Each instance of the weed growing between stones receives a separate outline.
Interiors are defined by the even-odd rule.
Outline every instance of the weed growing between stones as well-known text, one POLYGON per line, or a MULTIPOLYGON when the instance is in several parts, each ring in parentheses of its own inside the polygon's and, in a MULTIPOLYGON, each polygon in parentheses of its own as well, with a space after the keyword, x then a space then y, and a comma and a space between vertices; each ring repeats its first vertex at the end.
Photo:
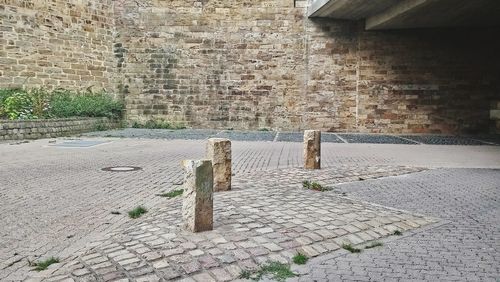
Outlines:
POLYGON ((111 214, 115 215, 119 215, 122 214, 118 211, 111 211, 111 214))
POLYGON ((41 271, 45 270, 51 265, 57 263, 59 263, 59 259, 57 258, 52 257, 48 259, 45 259, 47 260, 37 262, 33 264, 35 266, 35 270, 37 271, 41 271))
POLYGON ((393 233, 393 235, 400 236, 403 234, 400 230, 395 230, 393 233))
POLYGON ((149 120, 145 123, 141 123, 136 121, 132 124, 132 128, 136 128, 157 129, 172 129, 177 130, 182 129, 186 129, 186 126, 185 126, 181 124, 174 124, 164 120, 149 120))
POLYGON ((299 252, 299 253, 296 254, 293 258, 293 262, 296 264, 301 265, 306 264, 307 260, 308 262, 308 257, 304 255, 299 252))
POLYGON ((310 190, 318 191, 322 192, 331 190, 331 189, 320 184, 314 181, 312 182, 308 180, 304 180, 302 183, 303 188, 310 190))
POLYGON ((279 281, 283 281, 289 278, 297 276, 290 269, 290 265, 277 262, 271 262, 267 264, 262 266, 257 270, 255 272, 251 272, 246 270, 242 271, 239 277, 241 279, 250 279, 255 281, 259 281, 265 275, 271 275, 273 279, 279 281))
POLYGON ((374 242, 369 245, 365 247, 365 249, 369 249, 381 246, 383 246, 383 243, 379 242, 374 242))
POLYGON ((343 244, 342 247, 343 249, 347 250, 352 253, 359 253, 362 251, 359 249, 354 247, 350 244, 343 244))
POLYGON ((129 217, 133 219, 139 218, 141 216, 146 213, 147 213, 147 209, 141 206, 139 206, 134 209, 128 212, 129 217))
POLYGON ((166 193, 160 194, 158 195, 162 197, 172 198, 182 195, 184 190, 182 189, 177 189, 179 190, 174 190, 166 193))

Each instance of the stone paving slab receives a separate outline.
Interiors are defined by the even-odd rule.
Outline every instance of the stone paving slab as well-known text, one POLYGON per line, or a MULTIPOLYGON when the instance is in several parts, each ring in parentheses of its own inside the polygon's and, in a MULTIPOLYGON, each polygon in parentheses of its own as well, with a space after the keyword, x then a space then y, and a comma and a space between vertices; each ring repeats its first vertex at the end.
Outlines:
MULTIPOLYGON (((334 192, 318 192, 304 189, 285 183, 278 185, 263 185, 252 182, 259 176, 245 175, 241 181, 236 181, 234 191, 217 193, 214 197, 214 231, 193 234, 180 229, 181 219, 181 199, 169 200, 166 206, 154 209, 147 215, 110 234, 109 238, 93 243, 94 247, 74 260, 64 261, 60 268, 37 273, 37 277, 67 275, 76 281, 87 281, 107 277, 119 278, 124 277, 147 281, 191 277, 198 281, 203 277, 217 281, 224 281, 236 279, 242 270, 251 270, 266 262, 273 261, 289 263, 298 250, 311 258, 339 249, 344 244, 358 244, 386 237, 396 230, 404 231, 420 227, 436 221, 435 219, 367 203, 353 201, 334 192)), ((296 175, 296 170, 290 170, 287 174, 296 175)), ((269 174, 267 180, 275 175, 269 174)))

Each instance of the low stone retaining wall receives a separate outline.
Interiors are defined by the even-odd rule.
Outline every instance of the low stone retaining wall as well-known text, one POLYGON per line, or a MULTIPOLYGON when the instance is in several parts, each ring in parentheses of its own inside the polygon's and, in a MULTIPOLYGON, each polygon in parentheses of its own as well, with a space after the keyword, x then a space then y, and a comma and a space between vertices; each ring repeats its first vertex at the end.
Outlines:
POLYGON ((30 139, 51 138, 58 137, 87 132, 109 129, 118 127, 119 122, 105 118, 68 118, 64 119, 51 119, 29 120, 0 120, 0 140, 11 140, 30 139))

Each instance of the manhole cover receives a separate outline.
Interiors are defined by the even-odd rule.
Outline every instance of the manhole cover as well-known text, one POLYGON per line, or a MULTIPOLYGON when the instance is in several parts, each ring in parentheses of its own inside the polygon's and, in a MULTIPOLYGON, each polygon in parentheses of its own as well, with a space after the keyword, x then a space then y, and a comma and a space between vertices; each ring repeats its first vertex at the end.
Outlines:
POLYGON ((142 169, 141 167, 129 166, 118 166, 114 167, 110 167, 102 168, 103 171, 120 172, 127 172, 140 170, 142 169))

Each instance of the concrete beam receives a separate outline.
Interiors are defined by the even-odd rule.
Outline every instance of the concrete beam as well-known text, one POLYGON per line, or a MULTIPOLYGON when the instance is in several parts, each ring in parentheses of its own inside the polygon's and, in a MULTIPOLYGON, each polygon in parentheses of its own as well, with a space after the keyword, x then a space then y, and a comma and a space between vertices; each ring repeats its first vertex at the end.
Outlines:
POLYGON ((401 0, 313 0, 309 8, 308 13, 309 17, 327 17, 340 19, 357 20, 362 19, 384 10, 400 1, 401 0))
POLYGON ((415 9, 419 9, 424 7, 437 0, 404 0, 399 3, 380 13, 370 17, 366 19, 365 29, 370 30, 383 28, 388 25, 391 21, 394 21, 398 18, 404 17, 408 14, 415 12, 415 9))

